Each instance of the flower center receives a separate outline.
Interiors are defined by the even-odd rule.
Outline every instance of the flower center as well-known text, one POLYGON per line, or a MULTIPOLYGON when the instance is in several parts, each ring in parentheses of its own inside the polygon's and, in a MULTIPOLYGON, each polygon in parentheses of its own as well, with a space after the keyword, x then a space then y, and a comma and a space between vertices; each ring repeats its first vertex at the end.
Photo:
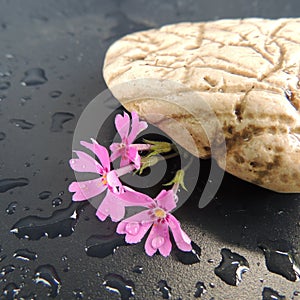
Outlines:
POLYGON ((103 174, 101 180, 102 180, 102 184, 104 185, 107 185, 108 181, 107 183, 107 174, 105 174, 107 173, 103 174))
POLYGON ((166 217, 166 212, 164 210, 160 208, 156 208, 154 211, 154 214, 156 218, 158 218, 162 219, 166 217))

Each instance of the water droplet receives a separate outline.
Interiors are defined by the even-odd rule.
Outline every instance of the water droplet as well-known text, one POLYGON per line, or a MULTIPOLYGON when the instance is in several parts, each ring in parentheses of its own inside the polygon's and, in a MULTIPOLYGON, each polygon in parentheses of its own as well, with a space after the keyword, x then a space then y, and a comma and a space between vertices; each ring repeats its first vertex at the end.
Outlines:
POLYGON ((6 213, 9 215, 11 215, 15 213, 17 205, 17 202, 15 201, 13 202, 11 202, 6 209, 6 213))
POLYGON ((21 84, 24 86, 34 86, 42 84, 43 84, 48 81, 47 80, 44 69, 39 68, 33 68, 24 72, 25 77, 22 79, 21 84))
POLYGON ((139 274, 142 274, 143 272, 143 267, 139 265, 137 265, 133 267, 132 272, 139 274))
POLYGON ((29 216, 21 219, 12 227, 11 232, 15 234, 19 238, 27 238, 33 240, 37 240, 46 235, 49 238, 55 238, 59 236, 65 237, 70 235, 74 232, 78 219, 78 213, 80 209, 84 204, 80 204, 72 202, 69 207, 59 210, 55 211, 51 216, 47 218, 36 216, 29 216))
POLYGON ((66 112, 57 112, 52 115, 52 120, 51 131, 54 132, 61 132, 63 129, 63 124, 68 121, 74 119, 74 114, 66 112))
POLYGON ((228 284, 236 286, 241 282, 242 278, 242 274, 248 271, 249 271, 249 264, 247 260, 242 256, 236 253, 231 252, 231 250, 225 248, 221 250, 222 260, 219 265, 219 266, 215 268, 215 274, 228 284))
POLYGON ((23 96, 25 97, 21 97, 20 100, 22 105, 23 105, 27 102, 31 100, 31 97, 29 96, 23 96))
POLYGON ((27 249, 17 249, 13 255, 14 258, 25 261, 32 261, 36 259, 38 257, 36 253, 27 249))
POLYGON ((44 191, 40 193, 39 194, 39 199, 44 200, 48 199, 52 194, 50 191, 44 191))
POLYGON ((24 165, 26 167, 30 167, 32 165, 28 162, 25 162, 24 165))
POLYGON ((28 293, 30 294, 27 294, 23 296, 21 296, 23 297, 19 299, 21 300, 37 300, 38 299, 36 294, 32 293, 28 293))
POLYGON ((280 275, 291 281, 295 281, 299 280, 300 276, 300 259, 299 255, 294 247, 288 242, 284 240, 278 240, 276 241, 267 241, 258 245, 263 251, 265 256, 266 264, 269 271, 280 275))
POLYGON ((35 272, 35 279, 34 279, 36 284, 41 283, 51 289, 49 294, 47 295, 51 297, 56 297, 59 293, 61 286, 61 281, 55 269, 52 265, 46 264, 48 265, 43 265, 38 267, 35 272))
POLYGON ((64 191, 60 191, 58 194, 58 196, 63 196, 64 195, 64 191))
POLYGON ((82 290, 74 290, 73 293, 74 298, 77 299, 84 299, 84 294, 82 290))
POLYGON ((199 298, 204 295, 207 291, 206 287, 204 283, 205 282, 198 281, 195 286, 196 288, 196 292, 194 293, 194 297, 197 298, 199 298))
POLYGON ((139 223, 135 222, 131 222, 133 223, 127 223, 125 228, 126 232, 132 235, 137 235, 139 231, 140 227, 139 223))
POLYGON ((171 299, 172 295, 171 297, 171 286, 170 288, 165 280, 160 280, 157 285, 158 289, 162 294, 162 298, 165 299, 171 299))
POLYGON ((25 186, 29 184, 29 180, 26 178, 6 178, 8 179, 4 179, 0 180, 0 193, 3 193, 11 189, 18 187, 25 186))
POLYGON ((34 124, 22 119, 12 119, 11 118, 10 123, 15 125, 16 127, 20 127, 22 129, 27 129, 25 130, 32 129, 34 126, 34 124))
POLYGON ((151 244, 154 249, 158 249, 159 248, 164 244, 165 240, 164 238, 160 236, 157 236, 153 238, 151 242, 151 244))
POLYGON ((62 55, 58 57, 59 60, 64 61, 69 57, 66 55, 62 55))
POLYGON ((61 198, 57 197, 58 198, 54 198, 52 201, 52 206, 55 207, 56 207, 62 204, 63 200, 61 198))
POLYGON ((15 297, 19 294, 20 290, 19 286, 18 286, 14 283, 8 283, 3 289, 2 297, 3 296, 4 297, 3 299, 7 300, 11 300, 18 299, 15 297))
POLYGON ((294 296, 299 296, 300 295, 300 291, 295 290, 293 293, 294 296))
POLYGON ((120 295, 122 300, 128 300, 132 297, 134 297, 134 287, 135 289, 134 283, 130 280, 126 280, 121 276, 117 274, 108 274, 106 275, 105 275, 103 284, 107 290, 117 293, 120 295))
POLYGON ((49 93, 50 97, 55 98, 57 98, 61 96, 62 94, 62 92, 58 90, 53 90, 55 91, 52 91, 49 93))
POLYGON ((211 282, 210 281, 209 285, 211 288, 215 288, 215 284, 211 282))
POLYGON ((0 132, 0 141, 4 140, 6 138, 6 134, 4 132, 0 132))
POLYGON ((8 274, 12 272, 16 269, 14 265, 9 265, 2 267, 2 268, 0 272, 0 278, 2 278, 8 274))
POLYGON ((61 257, 62 262, 63 261, 67 261, 68 257, 65 255, 61 257))
POLYGON ((3 254, 5 255, 1 255, 0 258, 0 262, 1 262, 6 259, 7 255, 3 254))
POLYGON ((282 300, 286 299, 286 297, 281 295, 276 291, 268 287, 266 287, 263 289, 262 296, 263 300, 282 300))
POLYGON ((121 246, 127 245, 124 239, 124 237, 125 236, 114 233, 110 235, 93 235, 88 238, 86 242, 86 245, 85 250, 88 256, 95 257, 103 258, 112 254, 113 254, 118 247, 121 246))
POLYGON ((198 263, 200 262, 201 250, 201 249, 197 244, 192 241, 191 244, 192 246, 192 250, 188 252, 182 251, 179 248, 175 249, 174 253, 178 260, 184 264, 189 265, 193 264, 198 263))
POLYGON ((3 81, 1 82, 0 83, 0 90, 5 90, 9 88, 11 84, 9 84, 11 83, 7 81, 3 81))

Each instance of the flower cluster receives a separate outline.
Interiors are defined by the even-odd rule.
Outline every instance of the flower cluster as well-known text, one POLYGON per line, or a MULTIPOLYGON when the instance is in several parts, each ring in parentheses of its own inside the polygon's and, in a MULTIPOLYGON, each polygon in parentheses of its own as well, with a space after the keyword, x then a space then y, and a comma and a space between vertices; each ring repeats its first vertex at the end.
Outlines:
POLYGON ((135 144, 134 141, 141 132, 147 128, 147 123, 139 120, 137 113, 131 112, 131 120, 127 113, 117 115, 115 119, 115 126, 121 138, 121 143, 112 143, 110 147, 111 156, 105 147, 99 144, 96 140, 92 139, 90 143, 81 141, 81 145, 93 153, 97 158, 97 160, 90 155, 82 151, 74 151, 78 157, 70 160, 70 165, 73 170, 77 172, 82 172, 95 173, 97 178, 92 180, 77 182, 72 182, 69 187, 69 191, 74 193, 72 197, 73 201, 84 201, 106 192, 105 196, 98 208, 96 214, 99 219, 103 221, 109 216, 113 222, 120 222, 117 227, 117 233, 121 234, 125 234, 125 239, 127 243, 139 243, 150 229, 150 232, 145 243, 145 250, 147 254, 151 256, 158 251, 164 256, 168 256, 172 248, 169 231, 171 231, 178 248, 183 251, 192 251, 191 240, 181 228, 179 222, 170 212, 176 208, 177 191, 179 184, 183 184, 182 177, 182 170, 178 171, 177 174, 172 182, 173 186, 170 190, 163 190, 153 199, 147 195, 136 191, 122 184, 120 177, 133 171, 141 170, 147 166, 156 153, 167 151, 170 147, 168 143, 146 141, 148 144, 135 144), (142 211, 128 218, 124 219, 126 208, 131 206, 142 207, 142 211), (119 169, 111 169, 111 163, 120 157, 120 165, 119 169), (140 151, 148 151, 149 160, 141 159, 140 151))

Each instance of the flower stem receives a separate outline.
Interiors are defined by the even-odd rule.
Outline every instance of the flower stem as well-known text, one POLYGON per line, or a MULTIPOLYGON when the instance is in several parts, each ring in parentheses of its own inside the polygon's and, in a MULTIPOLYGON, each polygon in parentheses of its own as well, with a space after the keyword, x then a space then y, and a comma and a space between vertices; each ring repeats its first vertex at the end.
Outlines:
POLYGON ((131 172, 131 171, 135 170, 135 166, 133 164, 129 164, 129 165, 123 167, 116 170, 116 172, 118 176, 119 177, 120 177, 131 172))
POLYGON ((138 151, 146 151, 150 150, 151 146, 150 144, 133 144, 129 145, 132 146, 136 147, 138 151))

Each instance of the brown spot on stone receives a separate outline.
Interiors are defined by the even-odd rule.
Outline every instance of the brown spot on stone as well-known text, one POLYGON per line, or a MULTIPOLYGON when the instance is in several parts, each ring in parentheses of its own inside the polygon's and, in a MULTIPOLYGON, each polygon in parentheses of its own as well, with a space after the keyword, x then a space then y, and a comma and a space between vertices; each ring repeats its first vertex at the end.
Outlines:
POLYGON ((233 153, 235 161, 239 164, 241 164, 245 162, 245 160, 239 153, 235 152, 234 151, 234 155, 233 153))

